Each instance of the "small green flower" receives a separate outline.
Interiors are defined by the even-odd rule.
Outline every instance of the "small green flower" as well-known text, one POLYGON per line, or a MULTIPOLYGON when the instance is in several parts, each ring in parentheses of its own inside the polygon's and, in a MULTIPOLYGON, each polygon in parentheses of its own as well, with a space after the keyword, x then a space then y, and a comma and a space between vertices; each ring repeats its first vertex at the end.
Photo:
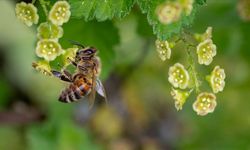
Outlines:
POLYGON ((41 61, 35 62, 32 63, 32 67, 41 73, 45 75, 51 76, 52 75, 50 66, 48 61, 42 60, 41 61))
POLYGON ((38 22, 39 17, 37 13, 37 8, 32 4, 28 4, 24 2, 20 2, 22 3, 17 3, 16 6, 15 10, 17 18, 21 21, 28 26, 32 26, 32 24, 37 24, 38 22))
POLYGON ((58 25, 62 25, 64 23, 68 22, 69 19, 71 14, 70 10, 70 6, 68 2, 66 1, 57 1, 53 6, 49 13, 49 19, 53 24, 58 25))
POLYGON ((169 69, 169 73, 168 73, 169 75, 168 80, 175 88, 179 88, 183 89, 187 88, 189 81, 190 78, 188 72, 184 67, 182 64, 178 63, 176 63, 176 64, 170 67, 169 69))
POLYGON ((184 91, 172 88, 171 94, 175 101, 175 109, 176 107, 177 111, 182 110, 182 108, 184 104, 186 101, 186 100, 189 96, 192 91, 193 90, 188 91, 184 91))
POLYGON ((39 41, 38 41, 36 49, 36 55, 39 57, 43 57, 45 60, 50 61, 54 60, 55 58, 61 54, 62 54, 63 50, 62 50, 60 45, 56 40, 50 39, 43 39, 39 41))
POLYGON ((53 23, 43 22, 45 23, 41 23, 37 29, 37 37, 41 39, 57 39, 62 37, 63 35, 63 31, 62 27, 52 24, 53 23))
POLYGON ((158 17, 158 20, 163 24, 170 24, 179 20, 181 16, 182 10, 182 8, 180 4, 176 2, 167 2, 163 4, 158 6, 156 10, 156 13, 158 17))
POLYGON ((194 0, 180 0, 180 3, 184 11, 187 16, 190 15, 193 9, 193 6, 194 0))
POLYGON ((208 39, 200 43, 197 47, 198 60, 199 64, 209 65, 213 60, 213 58, 216 54, 216 46, 211 39, 208 39))
POLYGON ((157 53, 158 51, 158 54, 162 61, 165 61, 166 59, 170 59, 171 55, 171 50, 170 45, 168 41, 164 41, 156 40, 155 42, 157 53))
POLYGON ((78 48, 68 48, 68 49, 64 51, 62 55, 63 61, 63 67, 66 67, 71 64, 68 59, 73 60, 75 59, 76 51, 77 53, 78 48))
POLYGON ((203 92, 198 95, 196 100, 193 104, 193 110, 197 112, 198 115, 204 116, 208 114, 208 113, 212 113, 214 110, 217 104, 216 100, 216 96, 212 93, 203 92))
POLYGON ((207 76, 207 79, 210 84, 211 87, 214 93, 217 93, 223 91, 223 90, 225 86, 225 77, 226 77, 224 69, 222 69, 218 66, 216 66, 213 70, 211 74, 212 75, 207 76))

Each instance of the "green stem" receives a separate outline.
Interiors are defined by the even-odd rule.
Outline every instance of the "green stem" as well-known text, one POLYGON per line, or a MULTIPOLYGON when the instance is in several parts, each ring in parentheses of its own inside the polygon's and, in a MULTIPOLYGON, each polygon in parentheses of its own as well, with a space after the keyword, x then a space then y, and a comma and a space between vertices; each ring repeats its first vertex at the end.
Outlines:
POLYGON ((187 48, 188 61, 190 65, 190 69, 191 73, 195 86, 196 93, 199 93, 200 91, 199 87, 200 85, 196 70, 195 65, 194 59, 193 55, 192 55, 190 50, 190 46, 194 46, 192 45, 188 45, 187 48))
POLYGON ((36 0, 32 0, 32 4, 35 4, 36 0))
POLYGON ((47 2, 44 0, 39 0, 40 3, 46 16, 46 17, 48 21, 48 11, 46 5, 47 2))

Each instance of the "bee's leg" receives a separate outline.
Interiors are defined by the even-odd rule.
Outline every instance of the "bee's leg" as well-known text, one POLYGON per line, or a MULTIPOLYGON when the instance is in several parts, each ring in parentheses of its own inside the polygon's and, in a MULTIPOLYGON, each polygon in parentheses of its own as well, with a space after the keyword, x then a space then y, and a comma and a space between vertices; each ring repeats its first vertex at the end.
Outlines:
MULTIPOLYGON (((60 71, 62 72, 59 72, 59 73, 63 72, 64 74, 65 75, 69 78, 68 79, 72 80, 72 74, 65 69, 67 68, 65 68, 58 63, 57 65, 62 68, 64 68, 60 71)), ((56 72, 58 73, 58 71, 53 71, 56 72)))
POLYGON ((67 76, 58 71, 52 70, 51 73, 56 77, 62 80, 62 81, 71 82, 73 81, 67 76))
POLYGON ((77 65, 77 63, 76 62, 72 60, 68 57, 67 60, 76 67, 77 65))
POLYGON ((71 80, 72 80, 72 74, 68 71, 64 69, 62 71, 64 74, 65 75, 71 80))

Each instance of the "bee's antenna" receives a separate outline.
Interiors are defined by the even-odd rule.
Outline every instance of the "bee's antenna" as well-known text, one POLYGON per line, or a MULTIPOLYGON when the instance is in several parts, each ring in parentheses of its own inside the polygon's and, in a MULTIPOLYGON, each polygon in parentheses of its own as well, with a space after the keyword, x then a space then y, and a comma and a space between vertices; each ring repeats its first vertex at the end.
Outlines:
POLYGON ((78 42, 73 40, 68 40, 68 42, 69 42, 73 45, 74 45, 78 46, 82 48, 85 48, 85 46, 78 42))

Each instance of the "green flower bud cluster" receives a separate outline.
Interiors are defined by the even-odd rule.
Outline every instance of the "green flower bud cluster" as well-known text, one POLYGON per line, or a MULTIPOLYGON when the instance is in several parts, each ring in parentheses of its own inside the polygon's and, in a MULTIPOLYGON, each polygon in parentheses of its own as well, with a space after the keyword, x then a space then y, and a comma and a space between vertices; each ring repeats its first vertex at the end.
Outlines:
POLYGON ((63 35, 63 29, 61 25, 69 20, 70 16, 70 6, 67 1, 59 1, 54 4, 49 12, 48 19, 46 22, 40 24, 38 28, 37 29, 37 37, 40 39, 37 43, 36 52, 37 56, 43 58, 48 61, 53 61, 56 57, 60 55, 64 52, 59 43, 58 44, 58 39, 62 37, 63 35))
MULTIPOLYGON (((216 94, 219 92, 223 91, 223 90, 225 86, 225 77, 226 77, 224 69, 220 68, 219 66, 215 66, 211 74, 206 76, 206 80, 207 80, 212 90, 212 92, 203 92, 198 95, 196 100, 193 104, 193 110, 199 115, 203 116, 213 112, 217 104, 216 99, 216 94)), ((198 59, 198 63, 202 65, 209 65, 212 63, 213 59, 217 52, 216 45, 213 43, 212 38, 212 27, 208 27, 205 33, 201 34, 197 34, 194 36, 195 38, 199 43, 197 47, 196 46, 196 51, 198 59)))
POLYGON ((165 24, 170 24, 178 21, 183 13, 188 16, 189 15, 190 15, 193 9, 193 6, 194 0, 178 0, 174 1, 167 1, 163 3, 156 8, 156 14, 160 23, 165 24))
MULTIPOLYGON (((213 112, 216 106, 216 98, 215 94, 219 93, 217 92, 222 92, 225 86, 225 79, 226 77, 224 69, 220 68, 220 66, 215 66, 213 70, 210 74, 206 76, 206 80, 207 80, 213 92, 209 93, 205 92, 199 94, 197 98, 197 99, 193 105, 193 109, 197 112, 198 115, 205 115, 209 113, 213 112)), ((213 58, 216 54, 216 46, 217 45, 213 44, 212 37, 212 27, 208 27, 205 33, 203 34, 196 34, 195 37, 198 42, 200 42, 197 47, 197 51, 198 59, 199 64, 209 65, 213 62, 213 58)))
POLYGON ((175 102, 175 106, 178 111, 182 109, 187 99, 193 91, 196 91, 197 96, 196 100, 193 104, 193 110, 199 115, 203 116, 209 114, 207 113, 212 113, 217 105, 215 93, 222 92, 225 86, 225 77, 226 77, 224 69, 219 66, 215 66, 212 72, 203 79, 201 79, 205 81, 207 80, 211 88, 211 92, 201 92, 200 89, 202 83, 198 77, 198 72, 196 69, 197 64, 199 65, 203 65, 207 66, 211 64, 213 60, 213 58, 216 54, 216 46, 212 40, 212 28, 208 27, 205 33, 201 34, 194 34, 186 33, 179 39, 174 42, 162 41, 156 40, 155 45, 156 43, 156 48, 160 58, 165 58, 161 60, 170 59, 171 53, 171 48, 179 42, 182 41, 186 45, 186 49, 188 58, 188 65, 187 69, 182 63, 177 62, 173 65, 169 67, 168 76, 168 80, 172 87, 171 94, 175 102), (194 40, 189 40, 185 39, 187 34, 193 38, 194 40), (196 40, 199 43, 190 42, 188 41, 193 41, 196 40), (197 61, 194 60, 197 56, 197 61))
MULTIPOLYGON (((73 58, 77 50, 76 48, 70 48, 64 51, 63 49, 58 41, 63 35, 63 28, 61 27, 64 23, 68 22, 71 14, 70 10, 70 6, 68 2, 63 0, 55 2, 49 11, 47 9, 50 2, 43 0, 38 0, 42 6, 47 18, 45 22, 40 23, 37 29, 37 37, 38 39, 35 52, 38 57, 43 58, 37 62, 34 62, 32 65, 35 69, 42 73, 46 75, 51 75, 50 71, 51 67, 50 66, 50 62, 55 60, 59 56, 61 56, 63 60, 63 68, 70 64, 68 62, 68 57, 73 58)), ((27 4, 23 2, 19 2, 21 3, 16 4, 16 14, 17 18, 23 22, 28 26, 38 23, 38 19, 39 17, 37 13, 37 8, 32 4, 27 4)))

